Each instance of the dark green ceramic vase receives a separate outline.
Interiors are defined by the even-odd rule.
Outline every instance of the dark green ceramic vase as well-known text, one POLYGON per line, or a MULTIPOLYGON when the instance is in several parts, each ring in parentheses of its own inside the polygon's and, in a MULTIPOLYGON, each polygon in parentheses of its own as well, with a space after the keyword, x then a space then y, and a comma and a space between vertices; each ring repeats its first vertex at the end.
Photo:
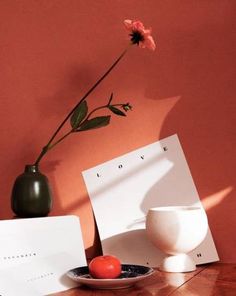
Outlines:
POLYGON ((52 204, 52 198, 50 186, 47 177, 41 173, 36 165, 26 165, 24 173, 17 177, 14 184, 12 192, 11 201, 11 207, 16 216, 28 218, 29 217, 40 217, 47 216, 51 210, 52 204))

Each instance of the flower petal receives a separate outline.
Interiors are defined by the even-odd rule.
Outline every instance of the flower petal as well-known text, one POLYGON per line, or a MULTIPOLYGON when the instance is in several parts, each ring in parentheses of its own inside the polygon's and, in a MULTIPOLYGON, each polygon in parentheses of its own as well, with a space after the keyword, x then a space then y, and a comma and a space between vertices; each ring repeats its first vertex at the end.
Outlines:
POLYGON ((153 37, 151 35, 151 29, 145 29, 145 28, 142 22, 138 20, 125 20, 124 23, 125 26, 128 31, 132 33, 130 34, 131 38, 131 42, 134 44, 138 44, 137 45, 142 48, 146 48, 150 49, 154 51, 156 47, 153 37))
POLYGON ((132 31, 133 26, 132 25, 132 21, 130 20, 124 20, 124 24, 126 28, 128 31, 132 31))
POLYGON ((143 46, 149 49, 154 51, 156 49, 156 45, 152 36, 150 35, 146 37, 145 37, 143 42, 142 43, 146 46, 143 46))
POLYGON ((140 21, 133 21, 132 24, 133 30, 139 31, 140 32, 144 32, 145 30, 145 28, 142 22, 140 21))

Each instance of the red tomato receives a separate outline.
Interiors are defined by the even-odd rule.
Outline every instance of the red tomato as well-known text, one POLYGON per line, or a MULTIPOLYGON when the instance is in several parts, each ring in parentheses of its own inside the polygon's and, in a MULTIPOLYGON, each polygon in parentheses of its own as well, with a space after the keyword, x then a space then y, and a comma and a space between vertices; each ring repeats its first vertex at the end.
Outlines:
POLYGON ((121 264, 119 259, 114 256, 109 255, 105 255, 103 256, 99 256, 94 258, 89 264, 89 271, 90 275, 94 278, 103 279, 110 279, 117 278, 121 273, 121 264))

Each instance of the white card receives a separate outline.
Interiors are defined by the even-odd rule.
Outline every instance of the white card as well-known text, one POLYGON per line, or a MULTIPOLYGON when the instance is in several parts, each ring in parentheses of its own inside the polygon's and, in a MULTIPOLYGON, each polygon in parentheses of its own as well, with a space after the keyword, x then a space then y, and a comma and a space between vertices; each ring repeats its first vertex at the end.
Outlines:
POLYGON ((66 276, 66 272, 74 267, 75 267, 75 258, 66 253, 59 253, 61 254, 52 255, 48 257, 42 258, 38 258, 32 259, 30 263, 25 263, 10 267, 0 271, 0 292, 2 296, 40 296, 58 292, 77 286, 77 284, 66 276))
POLYGON ((60 216, 56 217, 36 218, 24 219, 6 220, 0 221, 0 236, 1 240, 0 251, 0 296, 11 296, 15 295, 24 296, 32 296, 45 295, 69 289, 78 285, 68 278, 65 274, 68 270, 80 266, 87 265, 82 237, 79 218, 75 216, 60 216))
MULTIPOLYGON (((92 204, 97 223, 103 249, 103 253, 117 255, 123 263, 144 264, 142 265, 158 266, 164 254, 150 243, 146 236, 145 227, 145 219, 149 208, 160 206, 193 205, 202 206, 177 135, 173 135, 160 141, 151 144, 128 153, 83 172, 83 175, 92 204)), ((206 238, 200 246, 190 253, 197 264, 211 262, 219 260, 210 230, 209 230, 206 238)))

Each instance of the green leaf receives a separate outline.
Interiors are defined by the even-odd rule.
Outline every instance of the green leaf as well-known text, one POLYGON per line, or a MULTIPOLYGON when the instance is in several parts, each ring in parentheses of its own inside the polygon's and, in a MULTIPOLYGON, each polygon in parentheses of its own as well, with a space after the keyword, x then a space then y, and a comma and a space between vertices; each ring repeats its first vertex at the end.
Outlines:
POLYGON ((79 105, 75 110, 72 115, 70 119, 71 128, 76 129, 80 126, 79 125, 86 116, 88 112, 88 108, 87 103, 88 102, 84 101, 79 104, 79 105))
POLYGON ((109 124, 110 122, 110 117, 112 116, 99 116, 86 121, 82 123, 78 130, 79 131, 84 131, 92 129, 100 128, 105 126, 109 124))
POLYGON ((112 106, 107 107, 115 114, 121 116, 126 116, 126 114, 124 112, 117 108, 111 105, 112 106))

